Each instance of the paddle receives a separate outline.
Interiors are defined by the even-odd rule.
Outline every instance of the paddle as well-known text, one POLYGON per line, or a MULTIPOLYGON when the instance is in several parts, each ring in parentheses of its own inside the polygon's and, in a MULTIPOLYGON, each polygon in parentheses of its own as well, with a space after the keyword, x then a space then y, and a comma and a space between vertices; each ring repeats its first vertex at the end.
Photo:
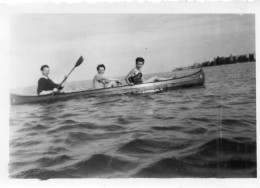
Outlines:
POLYGON ((81 56, 76 63, 72 70, 71 70, 67 76, 67 77, 64 78, 62 82, 58 85, 58 88, 65 82, 74 69, 80 65, 81 65, 84 60, 82 56, 81 56))

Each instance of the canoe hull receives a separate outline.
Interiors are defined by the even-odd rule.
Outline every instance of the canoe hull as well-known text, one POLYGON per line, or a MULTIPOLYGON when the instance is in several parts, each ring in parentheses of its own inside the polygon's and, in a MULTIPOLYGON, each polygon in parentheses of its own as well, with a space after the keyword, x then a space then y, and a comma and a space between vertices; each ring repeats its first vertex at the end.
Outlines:
POLYGON ((23 104, 28 103, 34 103, 51 102, 61 100, 65 100, 75 98, 89 97, 93 97, 113 95, 131 93, 140 93, 157 92, 172 89, 182 88, 195 86, 199 86, 204 85, 205 80, 205 76, 204 72, 201 68, 199 71, 190 75, 160 82, 148 83, 132 86, 121 86, 114 88, 97 89, 74 92, 68 93, 64 93, 57 95, 51 96, 53 95, 30 96, 24 96, 20 95, 10 94, 10 99, 11 105, 23 104))

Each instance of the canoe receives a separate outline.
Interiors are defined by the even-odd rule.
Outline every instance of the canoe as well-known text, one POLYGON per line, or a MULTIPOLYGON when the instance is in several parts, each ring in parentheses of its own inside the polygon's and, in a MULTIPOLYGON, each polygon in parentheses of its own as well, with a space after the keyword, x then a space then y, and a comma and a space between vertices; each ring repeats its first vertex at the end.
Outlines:
POLYGON ((189 75, 163 81, 156 82, 150 83, 146 83, 132 86, 126 85, 121 86, 113 88, 109 88, 93 89, 73 92, 67 93, 62 93, 57 95, 53 95, 49 94, 48 95, 32 96, 27 96, 14 94, 10 94, 10 99, 11 105, 24 104, 31 103, 54 102, 59 100, 63 100, 79 98, 86 97, 94 97, 120 94, 133 93, 139 93, 158 92, 167 90, 172 89, 183 88, 195 86, 199 86, 204 85, 205 79, 205 75, 203 69, 199 69, 201 70, 195 72, 189 75))

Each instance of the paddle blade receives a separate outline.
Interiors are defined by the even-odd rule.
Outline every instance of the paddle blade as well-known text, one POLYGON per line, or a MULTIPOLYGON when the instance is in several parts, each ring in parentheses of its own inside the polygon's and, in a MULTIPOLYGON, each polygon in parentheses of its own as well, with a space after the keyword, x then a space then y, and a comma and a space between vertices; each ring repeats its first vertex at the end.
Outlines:
POLYGON ((78 60, 75 65, 75 67, 78 67, 84 60, 82 56, 78 59, 78 60))

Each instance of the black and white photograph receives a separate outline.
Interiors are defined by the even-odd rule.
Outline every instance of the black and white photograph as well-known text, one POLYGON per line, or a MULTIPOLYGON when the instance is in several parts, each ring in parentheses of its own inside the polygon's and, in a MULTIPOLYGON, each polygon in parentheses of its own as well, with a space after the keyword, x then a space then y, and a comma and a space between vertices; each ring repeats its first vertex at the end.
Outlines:
POLYGON ((40 180, 61 179, 137 179, 142 178, 155 179, 198 178, 235 179, 246 178, 257 179, 257 146, 256 81, 256 14, 252 13, 139 13, 94 13, 90 12, 56 13, 29 13, 20 12, 9 15, 9 87, 8 91, 9 101, 9 145, 8 178, 13 179, 36 179, 40 180))

